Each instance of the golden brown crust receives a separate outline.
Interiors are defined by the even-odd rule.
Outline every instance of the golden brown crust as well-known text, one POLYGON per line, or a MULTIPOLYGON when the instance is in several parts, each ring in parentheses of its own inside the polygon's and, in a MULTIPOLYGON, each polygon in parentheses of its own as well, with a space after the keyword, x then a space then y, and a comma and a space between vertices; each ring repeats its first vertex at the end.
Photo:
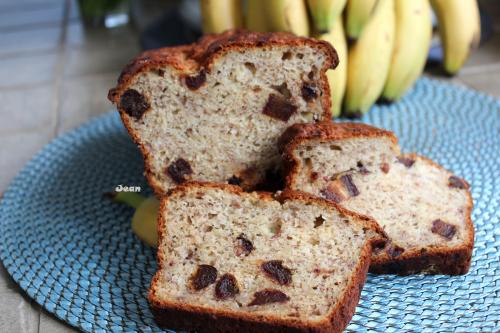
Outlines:
POLYGON ((293 148, 302 142, 311 140, 326 141, 360 137, 374 137, 387 136, 395 144, 397 144, 397 139, 393 132, 374 127, 366 124, 346 122, 340 123, 329 121, 323 121, 317 123, 299 124, 295 124, 288 127, 279 139, 279 147, 281 152, 284 152, 285 148, 293 148))
POLYGON ((315 322, 306 322, 298 318, 282 318, 278 316, 263 315, 210 308, 204 308, 180 302, 170 302, 156 298, 155 289, 164 260, 163 254, 160 250, 165 236, 162 232, 165 228, 166 220, 164 214, 169 198, 178 195, 182 196, 190 189, 218 188, 239 195, 251 195, 243 191, 240 187, 231 185, 199 182, 190 182, 181 185, 172 191, 170 195, 162 199, 158 224, 159 235, 158 270, 152 281, 148 297, 155 319, 163 328, 195 330, 201 332, 234 332, 237 327, 237 332, 342 332, 349 322, 353 314, 366 278, 372 251, 372 244, 385 237, 373 220, 369 218, 346 210, 331 202, 298 191, 286 191, 277 195, 277 199, 273 198, 273 194, 266 192, 254 192, 263 200, 278 201, 282 203, 288 200, 298 200, 317 203, 326 207, 334 207, 344 214, 360 218, 367 228, 372 229, 378 236, 367 241, 361 252, 361 257, 344 294, 330 314, 323 320, 315 322))
POLYGON ((320 70, 322 95, 323 119, 331 119, 331 107, 330 90, 325 70, 335 68, 338 64, 338 57, 334 48, 327 42, 305 37, 298 37, 290 33, 281 32, 269 33, 261 33, 238 30, 230 30, 220 34, 210 34, 203 37, 196 43, 180 46, 163 48, 144 52, 132 60, 124 69, 119 77, 117 86, 109 90, 108 99, 117 106, 121 118, 130 136, 139 147, 144 158, 144 165, 146 178, 157 196, 165 194, 160 183, 155 178, 151 171, 150 162, 151 158, 136 132, 132 128, 130 122, 133 121, 120 106, 120 98, 122 94, 131 84, 134 78, 144 72, 158 70, 164 67, 172 67, 181 73, 179 75, 187 75, 203 71, 209 73, 215 61, 229 51, 245 50, 251 48, 265 48, 283 45, 292 46, 300 46, 307 45, 313 48, 323 50, 327 56, 324 67, 320 70))
MULTIPOLYGON (((474 238, 474 229, 471 217, 473 202, 470 192, 467 188, 468 203, 466 215, 467 217, 466 226, 469 237, 464 244, 453 247, 442 246, 429 248, 424 252, 418 249, 408 250, 396 258, 390 257, 387 253, 373 257, 370 267, 370 272, 381 274, 392 274, 407 275, 422 272, 429 274, 448 274, 453 275, 466 274, 470 267, 474 238)), ((396 146, 397 139, 392 132, 359 123, 341 123, 324 122, 316 124, 294 124, 286 130, 280 139, 280 150, 282 154, 285 183, 285 188, 291 188, 298 173, 299 160, 294 153, 298 145, 310 141, 320 141, 338 140, 356 137, 369 137, 388 136, 396 146)), ((450 172, 430 159, 414 154, 402 155, 414 159, 420 159, 442 170, 450 172)))
POLYGON ((167 66, 171 66, 181 72, 190 73, 198 71, 202 68, 209 73, 215 59, 229 51, 253 48, 263 48, 282 45, 293 46, 300 46, 307 45, 313 48, 319 49, 323 49, 328 56, 325 70, 329 68, 334 69, 338 64, 338 57, 334 48, 327 42, 311 38, 301 37, 296 36, 290 33, 282 32, 267 33, 257 32, 252 32, 241 30, 229 30, 220 34, 209 34, 202 37, 195 43, 188 45, 173 47, 169 47, 146 51, 132 60, 124 69, 119 77, 117 87, 110 90, 107 98, 118 105, 118 97, 133 77, 142 72, 167 66))
POLYGON ((328 120, 322 122, 306 124, 295 124, 287 128, 278 141, 278 146, 282 156, 282 163, 283 176, 285 179, 285 187, 290 188, 291 184, 295 183, 295 178, 298 173, 299 161, 294 152, 299 145, 305 142, 312 141, 322 142, 334 140, 338 140, 359 137, 380 137, 384 136, 390 139, 394 145, 394 149, 397 149, 397 138, 392 132, 371 126, 366 124, 345 122, 346 123, 336 123, 328 120))

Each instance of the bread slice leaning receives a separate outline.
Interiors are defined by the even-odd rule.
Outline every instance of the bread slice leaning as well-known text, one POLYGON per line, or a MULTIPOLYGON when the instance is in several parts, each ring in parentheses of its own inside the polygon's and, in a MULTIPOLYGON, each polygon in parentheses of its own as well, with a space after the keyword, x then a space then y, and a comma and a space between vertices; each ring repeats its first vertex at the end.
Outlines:
POLYGON ((289 191, 274 196, 263 192, 244 193, 238 186, 215 184, 187 183, 175 189, 161 204, 159 222, 158 270, 151 284, 149 299, 156 321, 165 328, 192 330, 205 332, 342 332, 353 314, 367 273, 373 243, 381 240, 383 235, 379 228, 371 219, 347 211, 327 201, 304 193, 289 191))
POLYGON ((325 73, 327 69, 335 67, 338 61, 335 51, 329 43, 309 38, 302 38, 286 33, 255 33, 236 31, 229 31, 218 35, 207 35, 194 44, 148 51, 134 59, 123 71, 116 87, 110 90, 108 97, 117 107, 128 132, 139 146, 145 159, 146 175, 150 184, 157 194, 164 194, 179 184, 189 180, 208 181, 240 185, 247 189, 253 188, 275 172, 279 161, 277 139, 290 124, 319 121, 330 118, 330 95, 328 82, 325 73))
POLYGON ((301 190, 338 203, 345 208, 374 218, 389 237, 385 246, 376 250, 373 255, 370 271, 380 273, 410 274, 420 272, 432 274, 465 274, 469 269, 473 247, 474 229, 470 216, 473 205, 467 182, 428 159, 414 154, 400 155, 397 139, 392 132, 357 123, 324 123, 320 124, 295 125, 287 129, 280 140, 280 144, 287 170, 286 187, 293 190, 301 190))

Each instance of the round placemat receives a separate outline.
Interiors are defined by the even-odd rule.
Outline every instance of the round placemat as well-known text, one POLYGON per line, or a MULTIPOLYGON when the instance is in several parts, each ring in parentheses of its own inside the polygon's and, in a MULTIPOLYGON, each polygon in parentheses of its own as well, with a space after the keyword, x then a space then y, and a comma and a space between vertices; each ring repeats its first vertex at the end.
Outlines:
MULTIPOLYGON (((32 159, 15 179, 5 193, 0 205, 0 257, 7 270, 26 293, 47 310, 75 327, 88 332, 162 331, 155 323, 148 307, 147 292, 151 278, 156 269, 155 252, 135 237, 130 228, 132 209, 103 199, 102 194, 114 189, 118 184, 140 186, 148 193, 141 156, 124 129, 116 112, 104 115, 54 140, 32 159)), ((400 137, 400 144, 405 152, 417 152, 428 156, 470 182, 475 206, 472 215, 476 231, 476 237, 471 269, 466 276, 433 276, 417 275, 405 277, 369 275, 355 314, 348 328, 348 332, 385 332, 408 331, 441 332, 498 332, 500 313, 500 231, 499 218, 500 194, 500 100, 464 88, 422 78, 407 96, 397 104, 374 107, 361 121, 392 130, 400 137)))

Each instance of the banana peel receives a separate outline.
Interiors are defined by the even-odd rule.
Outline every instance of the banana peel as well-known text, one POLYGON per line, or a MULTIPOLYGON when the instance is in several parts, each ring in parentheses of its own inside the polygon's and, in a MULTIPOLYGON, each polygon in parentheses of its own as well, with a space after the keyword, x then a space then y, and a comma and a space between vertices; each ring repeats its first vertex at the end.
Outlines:
POLYGON ((158 247, 157 221, 160 201, 153 196, 147 198, 134 192, 111 192, 104 195, 116 203, 122 203, 130 207, 136 209, 132 218, 131 225, 132 230, 137 236, 140 239, 148 245, 152 247, 158 247))

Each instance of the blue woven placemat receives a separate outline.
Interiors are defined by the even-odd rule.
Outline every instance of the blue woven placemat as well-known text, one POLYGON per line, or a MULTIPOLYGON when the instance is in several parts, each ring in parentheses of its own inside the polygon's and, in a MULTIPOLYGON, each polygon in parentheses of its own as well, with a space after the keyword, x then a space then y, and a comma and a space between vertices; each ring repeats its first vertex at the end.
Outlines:
MULTIPOLYGON (((161 331, 154 322, 146 299, 148 286, 156 267, 154 250, 141 243, 130 230, 131 209, 102 199, 103 192, 111 191, 117 184, 146 186, 141 156, 124 129, 116 113, 108 113, 53 141, 31 160, 6 191, 0 207, 0 257, 9 273, 27 294, 51 313, 81 330, 90 332, 161 331)), ((467 89, 422 78, 405 99, 395 105, 375 107, 362 121, 395 131, 405 152, 414 151, 428 156, 471 182, 475 206, 472 216, 477 231, 471 270, 468 275, 455 277, 418 275, 406 277, 370 275, 348 332, 390 332, 411 331, 434 332, 492 332, 500 330, 500 266, 499 262, 500 240, 500 100, 467 89)))

